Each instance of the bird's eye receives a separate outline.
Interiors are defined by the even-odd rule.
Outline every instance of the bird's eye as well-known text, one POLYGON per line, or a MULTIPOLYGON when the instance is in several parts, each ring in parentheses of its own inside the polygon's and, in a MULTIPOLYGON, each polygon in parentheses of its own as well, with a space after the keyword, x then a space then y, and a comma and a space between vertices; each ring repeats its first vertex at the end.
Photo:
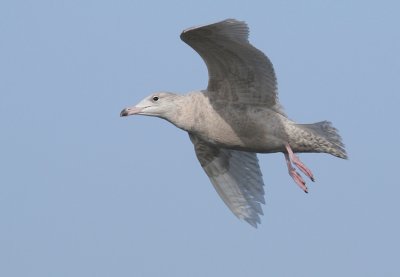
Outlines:
POLYGON ((158 101, 159 99, 159 97, 155 96, 151 99, 154 101, 158 101))

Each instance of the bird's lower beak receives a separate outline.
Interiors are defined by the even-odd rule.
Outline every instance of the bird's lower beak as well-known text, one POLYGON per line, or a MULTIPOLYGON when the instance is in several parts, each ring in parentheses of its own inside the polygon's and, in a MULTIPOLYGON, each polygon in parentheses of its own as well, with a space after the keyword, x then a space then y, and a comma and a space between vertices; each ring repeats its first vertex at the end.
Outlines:
POLYGON ((126 108, 121 111, 120 115, 121 117, 137 114, 141 112, 144 108, 145 107, 129 107, 131 108, 126 108))

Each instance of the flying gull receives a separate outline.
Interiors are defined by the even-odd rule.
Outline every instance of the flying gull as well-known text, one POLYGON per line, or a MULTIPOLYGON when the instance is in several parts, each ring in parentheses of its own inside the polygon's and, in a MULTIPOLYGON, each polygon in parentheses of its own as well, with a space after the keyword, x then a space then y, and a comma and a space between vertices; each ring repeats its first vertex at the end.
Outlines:
POLYGON ((346 160, 347 156, 340 136, 330 122, 324 121, 311 124, 298 124, 288 118, 278 100, 277 91, 277 82, 272 63, 262 52, 250 44, 248 40, 249 29, 246 23, 232 18, 216 23, 190 28, 183 31, 180 38, 197 52, 206 64, 209 76, 207 90, 189 92, 186 96, 167 92, 156 92, 145 98, 135 106, 123 109, 120 116, 141 115, 160 117, 188 132, 198 159, 219 195, 232 212, 256 228, 262 214, 261 204, 265 204, 262 174, 258 162, 257 153, 271 153, 280 152, 284 154, 289 174, 303 191, 308 192, 305 181, 296 168, 314 182, 314 175, 301 161, 295 152, 327 153, 346 160))

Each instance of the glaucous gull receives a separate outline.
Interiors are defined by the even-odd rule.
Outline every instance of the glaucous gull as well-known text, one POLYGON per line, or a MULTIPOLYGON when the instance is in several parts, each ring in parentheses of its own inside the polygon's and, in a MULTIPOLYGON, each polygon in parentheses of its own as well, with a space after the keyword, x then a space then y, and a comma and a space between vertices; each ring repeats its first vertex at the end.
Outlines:
POLYGON ((345 148, 337 131, 328 120, 311 124, 298 124, 287 117, 278 101, 276 76, 271 62, 262 52, 251 45, 248 40, 249 29, 246 23, 232 18, 212 24, 190 28, 183 31, 180 37, 200 55, 207 65, 209 76, 208 86, 206 90, 191 92, 185 95, 179 95, 167 92, 156 92, 145 98, 135 106, 122 110, 120 116, 139 115, 154 116, 162 118, 188 132, 199 161, 223 201, 237 217, 256 227, 263 213, 260 203, 264 204, 264 184, 256 153, 267 153, 282 152, 285 157, 289 174, 300 188, 307 192, 306 184, 296 167, 314 182, 313 173, 303 164, 295 153, 300 152, 327 153, 343 159, 347 158, 345 148))

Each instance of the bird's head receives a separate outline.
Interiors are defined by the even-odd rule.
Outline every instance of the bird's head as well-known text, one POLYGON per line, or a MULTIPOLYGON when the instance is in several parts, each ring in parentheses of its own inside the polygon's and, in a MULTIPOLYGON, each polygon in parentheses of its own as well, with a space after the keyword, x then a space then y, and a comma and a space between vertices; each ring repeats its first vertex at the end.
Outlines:
POLYGON ((159 92, 151 95, 145 98, 136 105, 134 106, 123 109, 120 114, 121 117, 132 115, 139 115, 154 116, 163 118, 168 119, 170 113, 176 110, 176 101, 179 95, 171 93, 163 92, 159 92))

